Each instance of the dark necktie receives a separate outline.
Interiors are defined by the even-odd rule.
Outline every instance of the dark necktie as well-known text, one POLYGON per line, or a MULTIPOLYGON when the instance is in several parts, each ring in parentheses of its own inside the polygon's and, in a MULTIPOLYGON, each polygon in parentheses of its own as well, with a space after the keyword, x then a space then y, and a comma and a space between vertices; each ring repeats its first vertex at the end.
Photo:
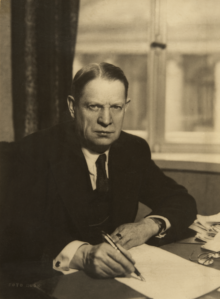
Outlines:
POLYGON ((106 156, 107 155, 103 154, 99 156, 96 162, 97 172, 96 188, 98 192, 107 192, 109 189, 108 183, 108 179, 106 173, 105 166, 106 156))

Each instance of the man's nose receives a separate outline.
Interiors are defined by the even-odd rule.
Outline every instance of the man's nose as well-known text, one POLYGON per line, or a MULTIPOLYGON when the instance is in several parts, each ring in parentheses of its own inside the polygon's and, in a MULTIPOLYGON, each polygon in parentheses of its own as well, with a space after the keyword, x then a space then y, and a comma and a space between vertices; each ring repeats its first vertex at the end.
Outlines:
POLYGON ((110 108, 106 108, 108 107, 104 108, 100 111, 100 113, 98 119, 98 123, 104 126, 109 126, 112 122, 112 117, 111 113, 110 108))

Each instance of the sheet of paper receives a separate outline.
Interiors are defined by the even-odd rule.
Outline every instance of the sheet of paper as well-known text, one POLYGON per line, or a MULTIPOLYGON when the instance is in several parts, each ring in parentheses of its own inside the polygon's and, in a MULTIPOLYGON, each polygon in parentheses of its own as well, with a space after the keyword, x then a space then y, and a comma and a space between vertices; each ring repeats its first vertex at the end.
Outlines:
POLYGON ((220 223, 220 213, 217 214, 209 216, 197 215, 197 220, 196 218, 195 223, 199 223, 205 228, 208 230, 212 230, 212 227, 210 227, 214 224, 220 223))
POLYGON ((197 236, 196 234, 195 239, 199 239, 205 242, 206 242, 213 239, 217 233, 218 232, 215 232, 211 231, 211 232, 204 229, 203 229, 196 224, 194 223, 190 225, 189 228, 197 232, 197 236))
POLYGON ((220 252, 220 233, 218 233, 213 240, 208 241, 205 245, 201 246, 202 248, 212 251, 216 252, 220 252))
POLYGON ((196 298, 217 289, 220 285, 220 271, 188 261, 162 249, 147 245, 143 245, 130 249, 133 258, 136 260, 136 266, 137 268, 145 278, 146 282, 140 281, 134 273, 131 277, 119 278, 115 278, 120 282, 125 284, 150 298, 159 299, 189 299, 196 298))

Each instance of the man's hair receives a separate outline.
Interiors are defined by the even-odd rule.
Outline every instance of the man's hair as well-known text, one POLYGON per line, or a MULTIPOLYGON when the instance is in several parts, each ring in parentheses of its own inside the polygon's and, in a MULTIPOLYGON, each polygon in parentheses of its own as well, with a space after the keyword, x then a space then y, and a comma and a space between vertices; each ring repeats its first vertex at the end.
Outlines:
POLYGON ((97 78, 101 78, 106 79, 112 81, 118 80, 122 82, 125 88, 125 100, 127 97, 129 84, 127 79, 123 71, 118 67, 111 64, 104 62, 100 62, 102 63, 93 63, 86 66, 79 70, 73 78, 71 92, 72 90, 72 95, 75 99, 78 102, 83 93, 83 90, 86 84, 92 80, 96 79, 97 78))

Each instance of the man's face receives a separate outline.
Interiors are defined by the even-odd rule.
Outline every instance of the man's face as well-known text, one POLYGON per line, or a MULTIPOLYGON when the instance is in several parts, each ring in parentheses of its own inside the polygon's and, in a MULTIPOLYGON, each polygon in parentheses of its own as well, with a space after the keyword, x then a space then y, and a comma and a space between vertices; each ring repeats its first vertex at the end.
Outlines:
POLYGON ((108 79, 97 78, 87 83, 84 88, 83 93, 78 103, 76 103, 74 99, 68 99, 68 103, 71 115, 75 118, 76 129, 78 132, 81 139, 82 145, 91 150, 97 152, 103 152, 108 149, 113 142, 118 139, 121 131, 125 112, 128 102, 125 98, 125 88, 122 82, 118 80, 114 81, 106 80, 108 79))

